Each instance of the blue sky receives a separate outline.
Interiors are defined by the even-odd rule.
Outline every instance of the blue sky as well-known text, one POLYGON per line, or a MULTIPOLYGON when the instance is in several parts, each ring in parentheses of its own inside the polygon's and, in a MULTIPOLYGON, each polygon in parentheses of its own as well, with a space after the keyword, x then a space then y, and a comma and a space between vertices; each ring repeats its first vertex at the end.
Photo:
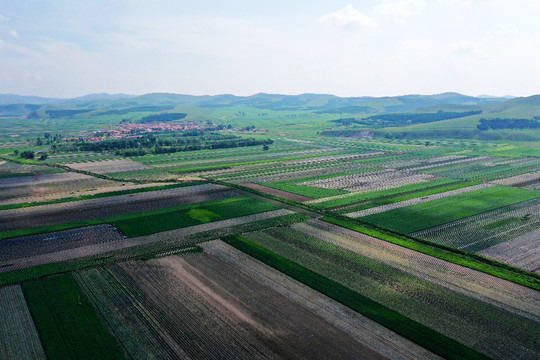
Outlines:
POLYGON ((154 92, 249 95, 259 92, 294 94, 309 92, 334 94, 343 96, 425 94, 455 91, 471 95, 487 94, 524 96, 540 93, 540 28, 538 21, 540 2, 535 0, 411 0, 317 1, 210 1, 114 0, 72 1, 62 0, 24 1, 0 0, 0 92, 57 97, 70 97, 99 92, 139 94, 154 92))

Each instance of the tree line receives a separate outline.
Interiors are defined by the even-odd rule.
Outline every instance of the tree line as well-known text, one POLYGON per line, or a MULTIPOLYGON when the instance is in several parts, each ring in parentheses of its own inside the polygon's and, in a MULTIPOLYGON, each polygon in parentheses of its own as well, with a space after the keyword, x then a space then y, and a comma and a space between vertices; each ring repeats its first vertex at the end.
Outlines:
POLYGON ((532 119, 505 118, 483 119, 485 118, 480 119, 479 123, 476 127, 480 130, 487 130, 491 129, 495 130, 502 129, 540 129, 540 117, 537 116, 532 119))

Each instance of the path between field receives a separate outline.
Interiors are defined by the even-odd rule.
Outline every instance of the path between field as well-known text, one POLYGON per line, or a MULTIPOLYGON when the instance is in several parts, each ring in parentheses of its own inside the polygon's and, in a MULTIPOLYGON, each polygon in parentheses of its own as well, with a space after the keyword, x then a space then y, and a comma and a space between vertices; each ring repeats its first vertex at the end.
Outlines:
POLYGON ((259 191, 263 193, 272 195, 291 200, 301 202, 312 200, 312 198, 280 190, 254 183, 238 183, 238 185, 253 189, 259 191))
POLYGON ((189 243, 189 235, 240 225, 256 221, 269 219, 295 213, 287 209, 280 209, 272 211, 219 221, 166 231, 154 234, 139 237, 129 238, 97 244, 59 251, 52 253, 29 257, 10 261, 0 262, 0 272, 4 272, 26 268, 34 266, 92 256, 138 246, 161 242, 166 242, 170 243, 171 247, 184 245, 189 243))
POLYGON ((353 218, 357 218, 361 217, 380 213, 396 209, 418 204, 427 202, 452 196, 465 193, 483 189, 495 186, 494 184, 481 184, 449 191, 407 200, 390 204, 384 205, 363 210, 349 213, 343 215, 353 218))
POLYGON ((479 252, 480 255, 499 261, 540 274, 540 228, 532 231, 515 238, 493 246, 479 252))
POLYGON ((408 273, 452 290, 502 308, 508 311, 540 321, 540 292, 524 286, 425 254, 329 223, 314 218, 306 223, 293 224, 293 228, 303 231, 322 240, 391 266, 408 273), (325 231, 317 232, 318 228, 325 231))
POLYGON ((282 295, 325 320, 332 325, 352 336, 355 340, 368 347, 391 359, 440 359, 436 355, 408 340, 377 323, 355 312, 343 305, 255 259, 219 240, 215 240, 201 244, 206 253, 216 256, 222 260, 231 264, 258 282, 282 295))

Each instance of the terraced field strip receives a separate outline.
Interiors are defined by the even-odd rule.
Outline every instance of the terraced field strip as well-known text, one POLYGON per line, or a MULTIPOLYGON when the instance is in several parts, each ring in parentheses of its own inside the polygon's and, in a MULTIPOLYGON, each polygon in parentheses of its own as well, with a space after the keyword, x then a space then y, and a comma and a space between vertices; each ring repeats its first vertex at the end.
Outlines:
POLYGON ((236 265, 211 254, 200 253, 174 256, 143 262, 126 262, 110 268, 112 272, 130 293, 139 300, 146 317, 157 323, 174 342, 164 342, 169 348, 178 347, 190 358, 248 359, 261 358, 314 358, 319 359, 335 357, 341 359, 385 359, 382 355, 357 341, 353 337, 297 303, 290 300, 250 274, 238 269, 236 265))
POLYGON ((395 231, 408 234, 481 213, 525 201, 540 197, 540 192, 521 189, 498 186, 490 187, 466 193, 396 209, 377 214, 365 216, 362 220, 384 228, 388 228, 395 231))
POLYGON ((188 358, 187 354, 178 346, 174 342, 163 326, 146 311, 138 296, 130 293, 126 288, 108 269, 100 268, 94 268, 74 274, 79 284, 110 331, 131 359, 176 359, 178 355, 182 358, 188 358))
POLYGON ((540 229, 538 228, 534 230, 502 243, 490 247, 479 252, 480 255, 499 261, 533 272, 540 274, 540 229))
POLYGON ((234 266, 266 286, 271 288, 296 303, 324 319, 328 322, 351 335, 361 343, 391 359, 401 358, 406 359, 437 359, 436 355, 380 325, 372 320, 352 311, 340 303, 322 294, 282 273, 227 244, 219 240, 215 240, 200 244, 204 251, 234 266))
POLYGON ((125 356, 120 347, 99 318, 93 308, 73 277, 69 274, 64 274, 23 283, 22 288, 35 324, 39 333, 44 350, 48 359, 124 359, 125 356))
POLYGON ((534 319, 540 323, 540 292, 524 286, 463 266, 459 265, 370 236, 320 220, 314 219, 307 222, 291 225, 292 228, 305 234, 382 263, 435 284, 480 300, 513 313, 534 319))
MULTIPOLYGON (((170 248, 193 243, 200 241, 189 237, 192 235, 207 232, 218 232, 219 230, 280 217, 293 214, 293 211, 285 209, 276 210, 260 213, 186 227, 175 229, 138 237, 115 239, 108 238, 96 239, 100 241, 94 244, 77 247, 69 249, 52 251, 44 249, 42 254, 20 258, 15 261, 7 260, 0 263, 0 273, 5 272, 30 268, 36 266, 47 264, 57 263, 105 254, 110 254, 118 251, 145 245, 165 245, 170 248)), ((50 244, 55 249, 60 245, 54 244, 50 244)), ((45 236, 57 236, 54 232, 45 236)))
POLYGON ((340 189, 352 192, 364 190, 379 190, 393 188, 435 179, 433 175, 420 174, 403 171, 399 171, 392 169, 383 170, 366 173, 356 174, 336 177, 327 179, 310 181, 298 184, 300 185, 311 186, 329 189, 340 189))
MULTIPOLYGON (((431 351, 443 357, 450 359, 482 359, 488 357, 418 322, 413 320, 362 294, 358 291, 358 287, 352 288, 335 280, 336 276, 344 280, 343 276, 350 279, 350 275, 345 275, 342 271, 334 272, 334 276, 329 277, 328 266, 317 264, 317 271, 313 270, 313 263, 308 265, 304 262, 305 256, 305 251, 294 253, 295 262, 291 261, 289 252, 288 257, 284 257, 284 252, 276 252, 276 247, 282 248, 282 244, 273 243, 277 246, 270 246, 270 241, 263 244, 255 239, 260 233, 256 234, 250 234, 250 239, 239 237, 228 237, 223 240, 234 247, 263 262, 341 303, 397 333, 413 341, 431 351)), ((444 323, 448 324, 448 318, 444 323)))
POLYGON ((540 225, 540 198, 531 200, 511 205, 458 220, 414 233, 414 236, 427 239, 434 242, 454 247, 476 252, 504 242, 520 236, 537 229, 540 225))
POLYGON ((0 205, 0 211, 11 209, 22 208, 34 206, 50 205, 51 204, 85 200, 114 196, 133 194, 141 192, 155 191, 203 184, 205 182, 198 180, 193 180, 177 183, 151 183, 125 186, 125 185, 114 188, 110 188, 86 192, 85 195, 70 197, 64 197, 55 199, 48 201, 33 201, 25 203, 21 203, 4 205, 0 205))
POLYGON ((312 198, 276 189, 259 184, 249 183, 242 183, 238 185, 246 187, 268 194, 295 201, 301 202, 310 200, 312 198))
POLYGON ((407 200, 395 203, 384 205, 350 213, 347 213, 344 215, 352 218, 356 218, 380 213, 413 205, 424 203, 435 200, 453 196, 491 187, 495 185, 492 184, 481 184, 449 191, 407 200))
POLYGON ((69 250, 78 249, 91 245, 102 244, 123 239, 124 237, 120 232, 110 225, 99 225, 95 226, 51 233, 17 238, 0 241, 0 272, 8 271, 19 267, 21 263, 22 259, 30 258, 35 259, 45 255, 69 250))
POLYGON ((164 231, 222 220, 275 210, 280 209, 279 205, 251 197, 242 196, 188 205, 145 214, 140 214, 134 217, 127 217, 120 219, 110 221, 109 223, 118 228, 124 234, 129 237, 141 236, 164 231))
POLYGON ((113 160, 107 160, 91 162, 87 162, 69 163, 65 165, 73 169, 78 170, 86 171, 98 174, 103 174, 119 172, 123 172, 140 170, 151 169, 151 167, 137 162, 130 159, 117 159, 113 160))
POLYGON ((59 203, 39 206, 6 210, 0 211, 0 231, 6 231, 90 220, 120 215, 132 214, 152 210, 165 209, 170 207, 232 197, 237 195, 229 188, 212 184, 204 184, 191 186, 107 197, 63 203, 59 203))
POLYGON ((75 196, 85 194, 89 191, 93 191, 97 189, 118 187, 119 182, 97 178, 83 174, 73 173, 61 173, 59 174, 49 174, 12 178, 0 179, 0 187, 2 190, 0 193, 0 205, 9 204, 20 202, 27 202, 40 201, 67 196, 75 196))
POLYGON ((455 179, 438 179, 429 181, 386 189, 385 190, 371 191, 362 191, 352 192, 347 194, 313 200, 305 203, 324 209, 347 205, 375 199, 393 196, 437 187, 457 182, 455 179))
POLYGON ((498 185, 513 186, 519 186, 523 184, 526 184, 540 180, 540 171, 535 172, 518 175, 493 181, 491 182, 498 185))
POLYGON ((11 286, 0 288, 0 320, 0 358, 6 360, 35 359, 46 359, 38 334, 29 311, 27 307, 25 298, 19 285, 11 286))
POLYGON ((457 182, 442 186, 428 187, 419 191, 413 191, 402 194, 397 194, 393 196, 387 196, 377 199, 361 202, 357 204, 350 204, 334 208, 332 210, 339 214, 349 213, 353 212, 395 203, 402 202, 407 200, 424 198, 424 197, 432 195, 477 185, 480 183, 478 182, 461 182, 457 182))

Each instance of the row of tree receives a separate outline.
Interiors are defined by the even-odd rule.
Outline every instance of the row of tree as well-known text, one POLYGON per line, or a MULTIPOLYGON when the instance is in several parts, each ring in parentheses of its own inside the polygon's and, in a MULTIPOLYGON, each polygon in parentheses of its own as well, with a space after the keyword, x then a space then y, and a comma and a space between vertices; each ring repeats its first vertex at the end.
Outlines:
POLYGON ((481 118, 477 127, 480 130, 487 130, 491 129, 495 130, 502 129, 540 129, 540 120, 537 116, 533 119, 523 119, 501 118, 487 119, 481 118))

